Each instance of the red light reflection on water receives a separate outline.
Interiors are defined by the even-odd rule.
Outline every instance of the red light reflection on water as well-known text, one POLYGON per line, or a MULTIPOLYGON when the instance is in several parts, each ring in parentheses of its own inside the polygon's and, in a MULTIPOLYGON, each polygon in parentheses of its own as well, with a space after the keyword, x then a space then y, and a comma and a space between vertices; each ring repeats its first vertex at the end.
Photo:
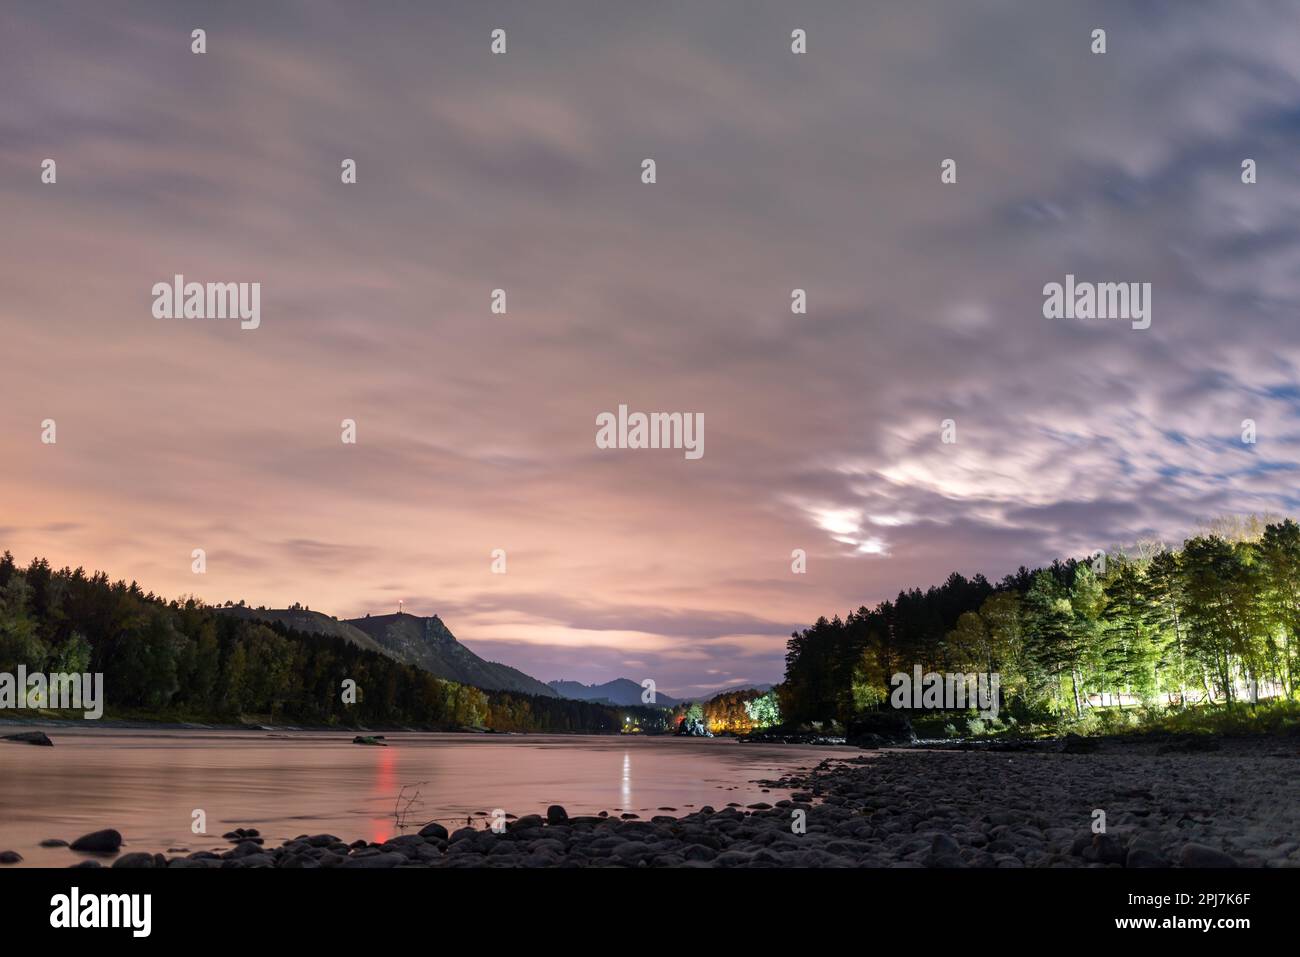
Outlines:
MULTIPOLYGON (((377 805, 381 805, 385 801, 394 801, 399 787, 397 783, 397 752, 394 748, 385 747, 373 749, 378 752, 377 757, 372 795, 377 805)), ((376 843, 383 843, 391 838, 394 823, 391 817, 376 817, 370 824, 371 835, 370 840, 376 843)))

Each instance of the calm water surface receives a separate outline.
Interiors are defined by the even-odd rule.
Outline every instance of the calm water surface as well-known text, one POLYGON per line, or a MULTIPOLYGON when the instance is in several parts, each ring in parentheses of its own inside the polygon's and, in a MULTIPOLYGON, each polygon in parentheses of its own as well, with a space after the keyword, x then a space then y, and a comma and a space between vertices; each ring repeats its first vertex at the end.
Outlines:
POLYGON ((46 728, 56 747, 46 748, 0 742, 0 850, 18 850, 27 866, 66 866, 84 857, 65 848, 45 849, 38 842, 51 837, 71 841, 90 831, 113 826, 125 836, 126 850, 229 849, 219 835, 237 826, 258 827, 269 846, 303 833, 329 832, 345 839, 383 841, 436 818, 453 830, 478 812, 543 813, 549 804, 561 804, 572 814, 684 814, 702 806, 780 800, 786 792, 766 792, 754 781, 813 766, 826 757, 852 757, 857 749, 775 745, 742 745, 731 739, 644 738, 612 736, 500 736, 410 733, 388 733, 389 748, 353 745, 351 733, 46 728), (191 834, 192 811, 206 811, 207 835, 191 834))

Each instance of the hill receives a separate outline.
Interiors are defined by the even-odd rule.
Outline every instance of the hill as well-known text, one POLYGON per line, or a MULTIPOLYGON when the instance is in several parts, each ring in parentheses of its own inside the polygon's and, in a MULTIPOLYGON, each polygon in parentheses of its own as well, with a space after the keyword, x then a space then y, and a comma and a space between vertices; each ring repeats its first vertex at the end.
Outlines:
POLYGON ((371 638, 384 652, 400 661, 417 666, 439 677, 487 690, 503 690, 558 698, 556 691, 540 681, 512 667, 483 659, 460 643, 438 616, 422 617, 403 613, 359 618, 341 622, 371 638))

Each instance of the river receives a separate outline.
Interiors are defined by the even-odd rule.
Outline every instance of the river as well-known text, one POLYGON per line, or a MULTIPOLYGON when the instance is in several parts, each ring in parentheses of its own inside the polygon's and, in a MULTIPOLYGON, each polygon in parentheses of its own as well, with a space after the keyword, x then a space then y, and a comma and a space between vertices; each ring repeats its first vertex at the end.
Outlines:
POLYGON ((124 851, 225 850, 232 846, 220 836, 235 827, 257 827, 270 847, 302 833, 332 833, 348 841, 360 838, 380 842, 436 819, 452 830, 470 818, 483 828, 497 809, 513 814, 544 813, 548 805, 561 804, 572 814, 682 815, 705 805, 774 803, 788 794, 766 791, 755 781, 860 752, 853 748, 744 744, 725 738, 387 733, 387 747, 355 745, 348 732, 78 728, 45 728, 55 743, 53 749, 0 741, 0 851, 15 850, 23 856, 22 866, 66 866, 86 857, 65 848, 40 848, 44 839, 74 840, 89 831, 115 827, 125 838, 124 851), (197 811, 204 812, 205 834, 192 832, 197 811))

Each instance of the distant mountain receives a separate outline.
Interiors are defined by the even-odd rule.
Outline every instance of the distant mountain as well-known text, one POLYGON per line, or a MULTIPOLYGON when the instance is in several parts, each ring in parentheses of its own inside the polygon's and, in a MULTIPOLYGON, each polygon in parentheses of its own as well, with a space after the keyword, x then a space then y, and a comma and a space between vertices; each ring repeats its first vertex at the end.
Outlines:
MULTIPOLYGON (((600 684, 585 684, 570 680, 553 680, 546 684, 561 696, 571 699, 622 706, 640 705, 643 689, 639 683, 625 678, 619 678, 600 684)), ((751 689, 766 692, 774 686, 769 683, 751 683, 723 687, 674 698, 662 692, 656 692, 656 706, 671 708, 683 702, 704 702, 722 693, 751 689)))
POLYGON ((244 607, 218 607, 218 611, 248 620, 276 622, 300 632, 341 637, 355 645, 421 668, 441 678, 488 690, 505 690, 552 697, 559 696, 547 685, 509 666, 484 660, 461 644, 437 616, 425 618, 407 614, 375 616, 348 620, 339 620, 318 612, 299 609, 256 609, 244 607))
MULTIPOLYGON (((618 678, 602 684, 586 685, 572 680, 557 680, 548 682, 549 687, 562 697, 578 700, 622 706, 642 706, 643 689, 640 683, 624 678, 618 678)), ((658 707, 671 708, 679 704, 679 700, 657 691, 654 706, 658 707)))
POLYGON ((237 606, 225 607, 217 606, 216 611, 246 620, 279 623, 291 629, 308 634, 321 634, 340 637, 357 646, 392 658, 396 657, 362 630, 358 629, 347 623, 318 612, 300 609, 257 609, 237 606))
POLYGON ((394 614, 353 619, 343 622, 368 636, 391 656, 424 669, 442 678, 488 690, 505 690, 558 698, 557 693, 545 684, 507 665, 486 661, 461 644, 438 616, 424 617, 407 614, 394 614))
POLYGON ((769 691, 774 686, 770 683, 744 683, 688 694, 681 700, 692 702, 704 702, 723 693, 747 690, 757 690, 761 692, 769 691))

